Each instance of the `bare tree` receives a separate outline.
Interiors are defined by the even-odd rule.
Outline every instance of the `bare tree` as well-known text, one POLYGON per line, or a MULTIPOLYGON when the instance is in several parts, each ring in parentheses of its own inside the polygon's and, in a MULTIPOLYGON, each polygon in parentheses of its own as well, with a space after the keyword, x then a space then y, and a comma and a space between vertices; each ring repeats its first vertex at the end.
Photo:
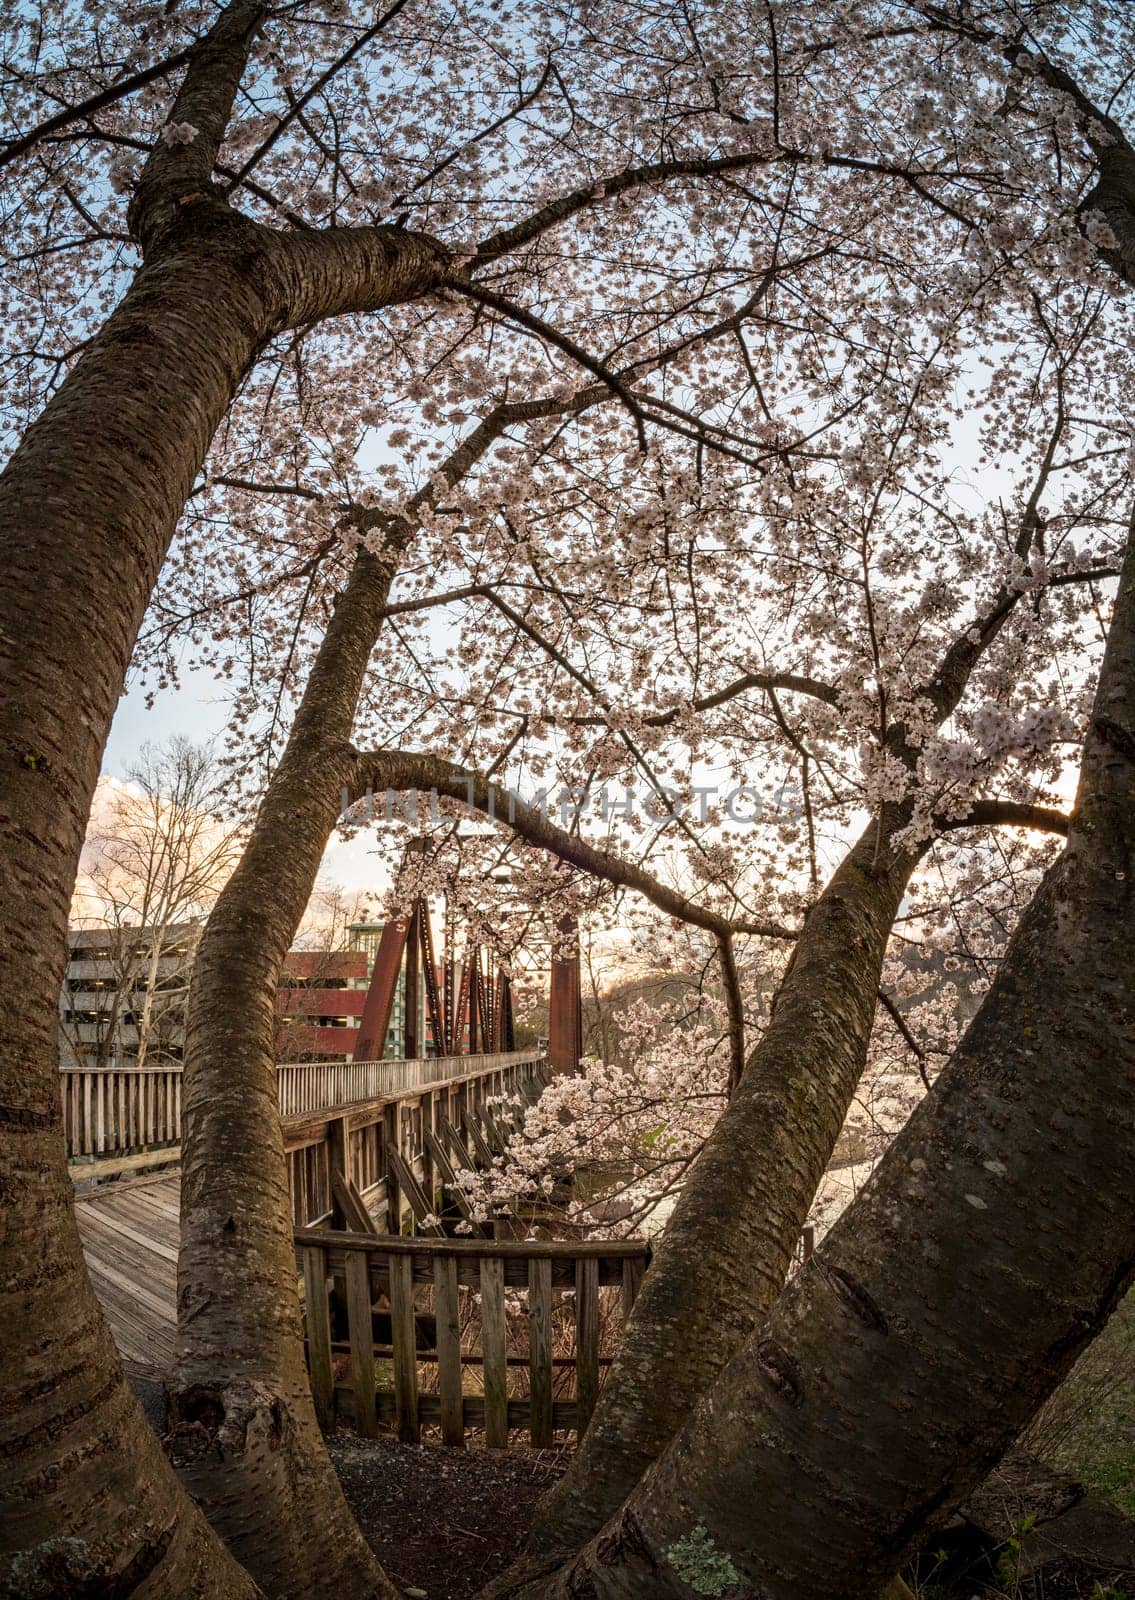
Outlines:
POLYGON ((218 770, 210 750, 178 736, 163 746, 146 744, 122 784, 104 785, 98 795, 84 846, 75 905, 84 928, 99 930, 98 954, 88 938, 78 948, 90 945, 96 971, 68 978, 68 987, 95 1005, 77 1012, 73 1003, 63 1005, 64 1028, 75 1056, 102 1067, 127 1057, 134 1066, 181 1057, 186 998, 200 927, 239 856, 240 829, 221 815, 218 770))

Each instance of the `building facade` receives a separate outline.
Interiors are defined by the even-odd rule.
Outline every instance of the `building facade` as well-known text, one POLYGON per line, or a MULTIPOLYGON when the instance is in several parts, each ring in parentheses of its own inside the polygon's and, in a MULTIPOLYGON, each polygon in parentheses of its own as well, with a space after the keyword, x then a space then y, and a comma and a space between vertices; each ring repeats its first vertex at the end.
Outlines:
MULTIPOLYGON (((132 1068, 142 1063, 155 1067, 180 1065, 184 1057, 186 1004, 193 962, 203 923, 184 923, 157 930, 145 927, 70 929, 69 959, 59 1001, 60 1069, 132 1068)), ((358 924, 350 929, 352 949, 333 952, 294 950, 286 956, 277 996, 276 1056, 279 1061, 343 1061, 352 1059, 382 925, 358 924)), ((399 977, 383 1052, 386 1058, 402 1057, 405 1038, 405 971, 399 977)), ((432 1049, 422 1001, 418 1036, 432 1049)))
POLYGON ((291 951, 286 958, 277 997, 277 1059, 283 1061, 344 1061, 352 1058, 367 991, 369 973, 366 953, 357 949, 337 952, 291 951))
POLYGON ((63 1068, 127 1068, 147 1062, 156 1067, 180 1064, 184 1054, 186 1000, 192 965, 202 925, 193 921, 158 928, 131 926, 69 930, 69 960, 59 998, 60 1063, 63 1068))

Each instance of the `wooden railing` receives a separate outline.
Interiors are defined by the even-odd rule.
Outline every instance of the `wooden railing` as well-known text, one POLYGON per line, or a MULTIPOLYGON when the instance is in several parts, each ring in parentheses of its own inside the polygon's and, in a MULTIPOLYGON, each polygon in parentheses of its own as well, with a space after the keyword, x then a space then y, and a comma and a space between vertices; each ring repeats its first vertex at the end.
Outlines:
POLYGON ((416 1239, 305 1229, 296 1231, 297 1259, 303 1274, 309 1368, 317 1413, 325 1429, 347 1418, 361 1435, 373 1436, 380 1422, 392 1422, 401 1438, 417 1443, 423 1424, 439 1426, 444 1443, 461 1446, 469 1430, 483 1430, 489 1447, 506 1447, 510 1429, 527 1429, 533 1447, 551 1446, 556 1433, 585 1431, 611 1352, 649 1260, 649 1245, 644 1240, 591 1242, 416 1239))
POLYGON ((518 1125, 523 1107, 537 1097, 544 1084, 543 1057, 529 1051, 505 1055, 444 1058, 419 1064, 429 1068, 448 1067, 450 1076, 398 1090, 386 1097, 284 1117, 284 1135, 295 1226, 344 1225, 350 1220, 336 1200, 334 1174, 347 1181, 377 1224, 396 1234, 412 1222, 425 1226, 428 1216, 461 1198, 449 1180, 454 1170, 486 1164, 501 1149, 510 1129, 518 1125), (490 1107, 499 1102, 496 1117, 490 1107))
POLYGON ((375 1099, 392 1097, 428 1085, 461 1077, 476 1077, 504 1066, 541 1060, 541 1055, 533 1050, 504 1053, 420 1059, 392 1059, 364 1062, 332 1063, 287 1063, 277 1068, 281 1113, 287 1115, 375 1099))
MULTIPOLYGON (((66 1148, 70 1158, 118 1155, 179 1142, 181 1133, 181 1069, 173 1064, 156 1067, 65 1068, 60 1073, 66 1148)), ((536 1063, 540 1058, 535 1052, 515 1052, 505 1055, 366 1062, 281 1064, 277 1070, 281 1111, 286 1116, 397 1096, 421 1086, 463 1077, 477 1078, 511 1065, 536 1063)))
POLYGON ((170 1066, 157 1069, 145 1068, 63 1069, 60 1074, 66 1152, 70 1158, 105 1156, 178 1143, 181 1135, 181 1068, 170 1066))

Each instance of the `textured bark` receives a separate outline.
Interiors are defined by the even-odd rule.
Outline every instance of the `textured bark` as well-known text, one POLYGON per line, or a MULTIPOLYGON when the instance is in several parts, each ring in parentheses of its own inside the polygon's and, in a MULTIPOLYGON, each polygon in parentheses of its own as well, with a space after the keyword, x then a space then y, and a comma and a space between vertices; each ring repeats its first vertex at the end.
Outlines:
POLYGON ((1082 215, 1094 212, 1103 217, 1111 231, 1113 242, 1102 246, 1100 253, 1113 269, 1129 284, 1135 284, 1135 152, 1125 143, 1104 147, 1099 152, 1099 179, 1080 207, 1082 215))
MULTIPOLYGON (((585 1438, 567 1473, 543 1501, 521 1560, 485 1593, 504 1597, 520 1592, 534 1576, 555 1570, 610 1517, 689 1417, 695 1404, 780 1295, 791 1255, 866 1062, 881 969, 893 919, 921 851, 899 852, 894 843, 911 816, 906 805, 885 807, 849 853, 807 919, 793 952, 769 1025, 694 1167, 667 1227, 585 1438)), ((920 693, 940 725, 957 709, 975 667, 1019 603, 1020 593, 1004 587, 949 647, 920 693)), ((898 722, 883 735, 890 755, 913 769, 919 754, 898 722)), ((976 803, 971 822, 1025 821, 1018 808, 976 803)), ((1028 824, 1059 828, 1055 814, 1032 811, 1028 824)), ((1017 539, 1021 554, 1027 554, 1032 526, 1026 517, 1017 539)))
POLYGON ((171 1451, 179 1472, 226 1541, 271 1595, 394 1596, 345 1504, 316 1422, 304 1362, 288 1184, 278 1106, 274 1055, 275 999, 280 968, 306 904, 352 768, 348 740, 362 681, 389 590, 391 564, 364 554, 356 563, 327 632, 283 757, 266 793, 244 855, 212 913, 199 945, 191 984, 183 1093, 182 1196, 178 1299, 179 1361, 171 1451))
MULTIPOLYGON (((307 1381, 297 1300, 292 1220, 278 1108, 274 1054, 278 974, 310 895, 345 792, 356 793, 358 762, 349 740, 368 661, 380 629, 398 559, 414 532, 414 517, 436 493, 430 486, 411 501, 403 518, 363 512, 364 527, 385 529, 384 553, 357 558, 316 658, 283 756, 265 794, 241 861, 211 914, 196 955, 190 996, 184 1079, 178 1376, 173 1401, 178 1421, 171 1447, 183 1478, 241 1558, 272 1594, 392 1594, 345 1506, 316 1422, 307 1381), (321 1507, 317 1532, 310 1523, 315 1498, 321 1507)), ((500 405, 451 453, 436 481, 455 484, 509 424, 548 407, 500 405)), ((421 248, 415 269, 428 276, 438 270, 437 254, 421 248)), ((329 292, 341 296, 350 271, 329 292)))
MULTIPOLYGON (((64 1244, 60 1217, 71 1195, 63 1154, 58 1096, 57 996, 63 972, 70 891, 104 744, 141 616, 179 514, 217 426, 251 360, 268 335, 298 320, 359 305, 367 272, 372 306, 426 292, 438 282, 440 256, 430 244, 395 230, 365 230, 351 251, 335 236, 322 256, 314 239, 292 255, 288 238, 250 226, 205 195, 184 205, 120 306, 14 455, 0 483, 0 511, 6 557, 0 606, 0 653, 6 686, 0 708, 0 753, 4 774, 0 990, 8 1189, 13 1197, 6 1245, 21 1258, 4 1279, 20 1310, 11 1323, 24 1334, 6 1346, 7 1392, 15 1406, 25 1381, 37 1391, 49 1382, 48 1346, 71 1374, 78 1328, 102 1340, 72 1227, 64 1244), (74 1330, 57 1311, 61 1301, 77 1313, 74 1330)), ((56 1530, 70 1527, 60 1499, 48 1519, 56 1530)), ((57 1414, 68 1411, 67 1385, 58 1374, 57 1414)))
POLYGON ((5 1511, 1 1584, 17 1595, 249 1595, 255 1587, 214 1537, 170 1471, 127 1385, 87 1277, 72 1214, 59 1099, 57 1000, 65 963, 70 894, 102 752, 145 606, 182 506, 241 378, 267 338, 288 326, 430 292, 445 271, 445 253, 431 241, 393 228, 289 236, 254 225, 229 210, 210 188, 210 169, 263 7, 252 0, 233 0, 194 52, 172 114, 199 129, 191 146, 154 146, 131 206, 130 223, 146 259, 132 287, 13 456, 0 482, 0 527, 6 559, 0 574, 0 761, 3 837, 0 852, 0 1191, 5 1206, 0 1262, 5 1338, 0 1365, 1 1456, 5 1511))
POLYGON ((126 1383, 82 1264, 62 1139, 58 1069, 57 1000, 64 969, 70 893, 103 747, 144 606, 174 524, 216 426, 262 333, 264 305, 234 268, 225 241, 191 256, 176 254, 146 269, 13 456, 0 482, 0 523, 6 560, 0 573, 0 758, 3 840, 0 850, 0 1176, 4 1221, 0 1260, 5 1335, 0 1370, 6 1584, 12 1594, 250 1594, 253 1586, 218 1545, 175 1482, 126 1383))
POLYGON ((949 1066, 864 1191, 762 1327, 730 1362, 694 1416, 600 1537, 550 1589, 564 1597, 689 1596, 691 1562, 721 1574, 707 1593, 758 1595, 767 1600, 867 1600, 981 1479, 1098 1331, 1135 1273, 1135 972, 1130 941, 1135 860, 1135 547, 1128 555, 1083 760, 1080 793, 1067 848, 1044 882, 1009 946, 1000 974, 949 1066))
POLYGON ((886 946, 916 855, 896 855, 886 838, 905 818, 896 814, 882 833, 874 822, 853 848, 806 919, 769 1025, 689 1176, 660 1242, 596 1412, 569 1471, 544 1502, 531 1542, 531 1560, 500 1583, 500 1594, 510 1593, 524 1571, 546 1570, 593 1535, 629 1492, 687 1416, 695 1402, 782 1291, 795 1245, 863 1070, 886 946))
MULTIPOLYGON (((318 1430, 307 1383, 298 1310, 291 1213, 277 1101, 274 1053, 276 987, 282 963, 309 898, 345 792, 358 798, 372 778, 349 740, 370 653, 378 636, 397 564, 437 486, 457 483, 512 423, 596 404, 607 392, 601 385, 571 399, 503 403, 491 410, 397 519, 375 510, 355 516, 361 531, 384 530, 382 557, 363 555, 356 561, 319 650, 283 756, 265 794, 241 861, 215 907, 199 944, 191 987, 184 1077, 178 1375, 173 1401, 178 1420, 171 1448, 183 1478, 242 1560, 272 1594, 389 1594, 344 1504, 318 1430), (314 1499, 321 1506, 317 1531, 311 1525, 314 1499)), ((331 286, 296 288, 291 304, 312 307, 321 291, 341 308, 373 246, 343 235, 331 237, 331 259, 347 262, 331 286)), ((395 230, 393 243, 426 278, 440 270, 438 254, 395 230)), ((406 770, 378 777, 378 785, 421 782, 419 757, 406 770)), ((308 242, 300 237, 298 261, 306 260, 308 242)))

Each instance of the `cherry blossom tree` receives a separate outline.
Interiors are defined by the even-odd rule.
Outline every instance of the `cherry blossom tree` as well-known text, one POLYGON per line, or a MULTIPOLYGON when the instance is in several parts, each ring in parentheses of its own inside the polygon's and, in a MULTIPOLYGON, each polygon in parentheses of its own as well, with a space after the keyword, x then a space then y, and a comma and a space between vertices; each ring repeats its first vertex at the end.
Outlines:
MULTIPOLYGON (((784 1208, 765 1231, 776 1240, 775 1253, 764 1242, 747 1239, 741 1247, 725 1246, 764 1275, 756 1290, 751 1281, 737 1287, 738 1317, 748 1314, 760 1293, 770 1305, 783 1280, 784 1268, 864 1064, 883 955, 897 906, 933 832, 967 819, 986 824, 999 821, 1061 828, 1066 824, 1061 814, 1032 800, 975 799, 980 785, 1001 774, 1013 760, 1042 758, 1041 772, 1052 763, 1052 739, 1066 732, 1069 713, 1037 720, 1027 710, 1022 717, 981 708, 973 715, 978 735, 972 742, 958 743, 947 761, 939 741, 927 735, 958 708, 975 667, 983 664, 991 645, 1003 641, 1025 699, 1037 691, 1023 664, 1031 660, 1034 669, 1051 665, 1051 637, 1042 619, 1045 609, 1027 611, 1023 632, 1012 632, 1002 641, 1005 625, 1020 612, 1022 601, 1036 592, 1041 572, 1031 570, 1037 531, 1033 507, 1065 465, 1052 436, 1067 443, 1065 419, 1059 405, 1050 412, 1041 406, 1032 424, 1041 443, 1042 463, 1036 480, 1022 493, 1019 523, 1006 545, 1001 508, 976 520, 972 530, 976 545, 984 544, 995 574, 1007 560, 1011 577, 1002 580, 992 599, 958 635, 949 624, 961 596, 943 608, 941 580, 932 582, 930 607, 923 602, 895 614, 893 649, 900 660, 931 670, 928 687, 898 676, 890 686, 892 712, 906 731, 917 714, 927 733, 896 748, 906 752, 903 765, 918 781, 911 793, 900 783, 883 815, 884 845, 878 816, 868 826, 848 869, 841 869, 827 903, 835 905, 832 928, 825 930, 823 917, 812 911, 808 931, 798 947, 814 965, 803 989, 799 1014, 790 1015, 779 1036, 792 1042, 775 1057, 768 1048, 770 1038, 777 1036, 776 1016, 758 1048, 770 1062, 763 1092, 765 1108, 776 1103, 777 1115, 753 1118, 751 1105, 740 1121, 749 1142, 748 1161, 764 1177, 766 1202, 784 1208), (842 1085, 834 1094, 826 1119, 808 1116, 816 1143, 810 1166, 800 1169, 805 1128, 793 1125, 788 1110, 802 1074, 831 1083, 833 1058, 845 1061, 842 1085), (833 979, 842 969, 854 1021, 842 1040, 834 1043, 829 1021, 835 988, 833 979), (871 933, 870 939, 848 939, 841 918, 849 897, 848 878, 871 933), (796 1172, 795 1186, 768 1179, 777 1159, 796 1172), (875 863, 893 849, 892 839, 900 840, 897 865, 884 871, 875 863), (823 998, 823 1026, 804 1020, 823 998), (933 660, 937 649, 942 651, 938 667, 933 660), (887 886, 880 897, 879 879, 887 886)), ((329 703, 336 705, 338 715, 351 716, 360 678, 359 656, 342 650, 336 626, 349 615, 346 599, 358 582, 353 574, 317 653, 312 682, 321 693, 305 692, 281 771, 294 770, 303 780, 279 811, 274 810, 279 794, 288 794, 274 777, 257 826, 264 862, 258 878, 249 877, 244 905, 257 904, 268 886, 267 873, 286 832, 294 862, 299 794, 305 807, 322 819, 313 829, 308 871, 312 872, 340 802, 335 787, 341 782, 349 797, 364 791, 415 788, 466 798, 482 811, 492 812, 529 842, 586 871, 642 891, 659 907, 729 940, 747 927, 743 915, 736 912, 736 930, 728 914, 697 902, 610 849, 589 843, 579 831, 570 832, 462 765, 432 754, 380 749, 361 757, 351 744, 324 744, 321 717, 329 703), (334 699, 327 692, 335 684, 334 699)), ((706 1177, 712 1162, 703 1160, 686 1188, 700 1199, 690 1212, 697 1220, 687 1244, 688 1254, 699 1262, 707 1288, 720 1272, 721 1230, 707 1221, 722 1214, 726 1191, 714 1192, 713 1182, 734 1191, 739 1172, 744 1171, 744 1145, 724 1143, 716 1180, 706 1177)), ((863 483, 872 534, 880 540, 880 579, 872 575, 864 587, 868 602, 854 664, 842 676, 847 683, 876 660, 866 613, 883 615, 888 563, 881 550, 889 535, 904 545, 916 573, 925 556, 912 545, 904 488, 884 512, 873 478, 863 483), (879 587, 872 602, 870 589, 877 580, 879 587)), ((216 1124, 234 1125, 233 1104, 247 1093, 245 1082, 231 1072, 231 1024, 218 1032, 226 1047, 217 1051, 205 1101, 216 1124)), ((1099 557, 1077 557, 1070 565, 1044 566, 1041 586, 1066 602, 1065 618, 1075 633, 1076 610, 1067 597, 1114 571, 1099 557)), ((1072 540, 1095 520, 1100 486, 1080 479, 1051 519, 1050 539, 1072 540)), ((559 647, 549 652, 544 642, 548 634, 508 607, 502 607, 497 598, 497 609, 511 625, 510 651, 515 651, 516 633, 522 634, 538 660, 550 660, 578 698, 582 674, 559 647)), ((877 738, 878 712, 875 702, 852 695, 840 709, 851 723, 831 721, 825 735, 845 747, 864 736, 864 724, 877 738)), ((239 951, 235 941, 222 945, 216 971, 202 990, 219 1015, 230 1016, 234 1005, 231 981, 225 988, 225 975, 250 953, 245 939, 239 951)), ((826 707, 841 704, 839 691, 820 680, 767 673, 760 683, 745 683, 743 687, 808 693, 826 707)), ((249 1302, 246 1271, 239 1295, 219 1306, 218 1315, 242 1318, 241 1349, 252 1349, 264 1324, 263 1308, 249 1302)), ((218 1220, 206 1210, 187 1224, 198 1243, 202 1295, 213 1271, 210 1248, 218 1220)), ((714 1358, 700 1353, 705 1340, 702 1331, 683 1335, 689 1342, 697 1337, 699 1355, 685 1351, 685 1362, 675 1358, 674 1388, 680 1396, 683 1381, 693 1388, 698 1378, 680 1375, 681 1367, 704 1374, 714 1358)), ((865 775, 852 787, 857 800, 870 811, 878 809, 877 762, 868 752, 865 775)), ((661 1339, 658 1322, 638 1317, 631 1337, 660 1339, 669 1359, 675 1342, 673 1328, 661 1339)), ((201 1150, 199 1173, 210 1173, 225 1145, 219 1125, 201 1150)), ((492 600, 493 587, 484 582, 443 591, 444 599, 492 600)), ((607 714, 598 717, 569 710, 564 721, 585 728, 599 720, 602 738, 611 738, 609 706, 607 714)), ((641 1411, 633 1396, 627 1406, 630 1419, 616 1423, 624 1451, 641 1411)), ((249 1180, 243 1160, 239 1169, 248 1187, 242 1205, 252 1207, 266 1186, 259 1176, 249 1180)), ((679 719, 665 711, 640 715, 639 721, 666 730, 679 719)), ((665 1286, 672 1228, 650 1281, 665 1286)), ((855 486, 841 473, 836 486, 841 523, 845 519, 848 494, 855 486)), ((825 542, 829 534, 822 512, 808 527, 810 538, 825 542)), ((776 733, 801 760, 799 735, 785 739, 782 717, 773 719, 776 733)), ((688 1260, 673 1269, 675 1286, 691 1281, 688 1260)), ((199 1395, 207 1380, 203 1361, 188 1394, 199 1395)), ((751 1065, 735 1096, 736 1104, 745 1105, 747 1084, 754 1076, 751 1065)), ((605 1466, 598 1478, 614 1490, 619 1478, 605 1466)), ((1032 767, 1019 792, 1035 791, 1037 771, 1032 767)), ((917 479, 920 499, 928 496, 925 462, 917 479)), ((602 707, 605 697, 584 679, 583 686, 602 707)), ((546 708, 554 703, 547 683, 542 684, 541 701, 546 708)), ((209 1319, 195 1319, 202 1340, 208 1337, 209 1319)), ((470 521, 474 507, 468 501, 461 506, 462 521, 470 521)), ((251 1047, 257 1048, 255 1019, 247 1029, 251 1047)), ((259 1101, 249 1099, 249 1115, 263 1115, 259 1101)), ((1070 387, 1073 373, 1065 360, 1062 382, 1070 387)), ((848 589, 841 584, 839 604, 846 613, 848 589)), ((749 923, 748 928, 768 934, 769 923, 749 923)), ((283 1290, 279 1282, 267 1291, 278 1301, 283 1290)), ((808 542, 807 557, 814 563, 818 547, 808 542)), ((584 1452, 600 1448, 590 1441, 603 1436, 592 1432, 584 1452)), ((837 761, 834 748, 824 755, 824 765, 837 761)), ((720 1287, 713 1289, 712 1304, 721 1305, 720 1287)), ((302 894, 311 887, 307 878, 297 885, 302 894)), ((1109 537, 1107 517, 1100 524, 1105 540, 1109 537)), ((780 996, 791 995, 794 984, 788 981, 780 996)), ((588 762, 594 764, 595 746, 587 751, 588 762)), ((1070 349, 1080 354, 1079 340, 1074 338, 1070 349)), ((203 1470, 211 1478, 214 1472, 208 1460, 203 1470)), ((245 926, 244 912, 232 927, 245 926)), ((717 887, 731 898, 727 882, 717 887)), ((1108 473, 1116 468, 1108 451, 1108 473)), ((894 482, 902 483, 907 462, 894 482)), ((645 1441, 643 1455, 654 1446, 645 1441)), ((792 558, 803 565, 801 552, 792 558)), ((689 736, 688 720, 681 731, 689 736)), ((846 807, 850 790, 840 802, 846 807)))
MULTIPOLYGON (((112 1439, 123 1464, 148 1462, 149 1489, 102 1503, 107 1520, 73 1575, 50 1541, 59 1527, 88 1529, 81 1476, 56 1476, 44 1499, 33 1451, 19 1455, 20 1497, 30 1495, 18 1538, 49 1565, 55 1587, 140 1560, 161 1568, 165 1587, 242 1587, 162 1476, 85 1281, 62 1162, 47 997, 60 980, 66 905, 106 731, 153 579, 217 426, 257 360, 301 361, 320 344, 299 331, 455 286, 471 297, 474 260, 491 272, 510 257, 541 276, 541 238, 646 187, 752 161, 706 149, 641 167, 632 130, 642 96, 620 70, 639 15, 610 16, 610 40, 553 19, 522 42, 503 23, 473 14, 464 30, 442 16, 403 21, 399 4, 376 20, 343 13, 325 28, 239 0, 216 17, 108 12, 90 38, 84 17, 61 8, 42 20, 12 18, 9 59, 17 126, 2 156, 12 183, 8 215, 30 218, 15 255, 28 268, 9 303, 13 429, 30 424, 3 477, 5 531, 11 530, 4 605, 5 729, 12 824, 4 901, 18 921, 6 931, 12 1152, 23 1195, 51 1183, 53 1206, 32 1208, 18 1229, 24 1264, 7 1276, 29 1344, 11 1349, 10 1396, 42 1392, 44 1370, 85 1375, 61 1382, 42 1445, 58 1452, 60 1437, 112 1439), (402 125, 401 149, 383 151, 384 182, 364 177, 375 127, 402 125), (497 49, 487 106, 478 88, 455 123, 452 109, 497 49), (446 231, 455 243, 405 227, 395 206, 446 231), (345 105, 354 108, 349 151, 329 136, 345 105), (498 181, 518 128, 518 190, 498 181), (407 73, 420 77, 414 116, 388 116, 405 102, 407 73), (528 115, 549 83, 557 99, 551 117, 528 115), (59 1284, 74 1282, 71 1322, 58 1316, 59 1284), (146 1531, 152 1517, 179 1536, 155 1546, 146 1531), (615 83, 626 111, 617 131, 607 103, 615 83), (527 177, 534 159, 543 167, 540 193, 527 177), (358 65, 369 50, 381 61, 372 73, 358 65)), ((326 1549, 272 1535, 271 1543, 292 1584, 353 1569, 371 1589, 380 1584, 324 1470, 326 1549)), ((667 200, 629 257, 652 256, 675 215, 667 200)))
MULTIPOLYGON (((1118 947, 1129 915, 1135 564, 1127 558, 1086 743, 1069 842, 1020 922, 999 975, 949 1065, 865 1190, 757 1332, 751 1335, 606 1530, 550 1588, 553 1594, 684 1595, 699 1561, 724 1591, 743 1582, 784 1597, 834 1588, 856 1597, 876 1594, 920 1541, 956 1507, 1060 1380, 1088 1339, 1100 1329, 1135 1272, 1131 1211, 1131 963, 1118 947)), ((512 1593, 547 1594, 548 1577, 512 1593)))
MULTIPOLYGON (((40 20, 13 16, 5 56, 13 130, 2 153, 13 264, 5 363, 14 451, 0 484, 7 553, 0 612, 4 675, 4 1129, 13 1215, 4 1250, 15 1337, 4 1354, 5 1415, 36 1421, 6 1452, 21 1586, 64 1594, 111 1580, 166 1593, 248 1593, 248 1584, 177 1488, 132 1402, 82 1268, 60 1142, 53 1027, 68 901, 106 733, 151 589, 185 503, 220 480, 198 478, 216 429, 295 502, 349 477, 361 425, 397 431, 374 380, 425 386, 428 423, 445 422, 526 338, 561 383, 602 383, 618 404, 663 512, 614 522, 622 554, 715 488, 734 549, 757 513, 777 535, 762 558, 769 580, 806 599, 801 570, 780 548, 797 515, 886 480, 902 388, 913 420, 941 414, 935 376, 955 368, 962 345, 1012 355, 1014 320, 1031 292, 1045 315, 1098 284, 1097 255, 1127 274, 1129 148, 1109 96, 1125 82, 1121 7, 1092 4, 1088 38, 1073 7, 990 4, 974 29, 969 9, 892 4, 774 8, 539 7, 522 37, 509 15, 396 4, 377 17, 346 5, 318 16, 236 0, 220 13, 49 10, 40 20), (677 387, 640 379, 643 359, 776 291, 773 314, 743 320, 732 368, 693 364, 677 387), (844 407, 857 418, 845 458, 807 467, 811 430, 844 407), (328 441, 318 486, 303 482, 308 437, 328 441), (755 475, 740 491, 718 462, 755 475), (674 470, 676 439, 692 459, 674 470)), ((974 778, 994 748, 1036 750, 1053 732, 1021 705, 952 752, 945 733, 985 644, 1030 608, 1020 597, 1087 581, 1076 554, 1051 552, 1035 506, 1008 513, 1018 568, 977 574, 967 534, 940 533, 982 609, 945 657, 935 629, 895 661, 895 619, 876 613, 870 576, 841 624, 842 573, 826 601, 836 643, 802 664, 843 716, 850 689, 823 676, 856 660, 859 627, 873 643, 859 720, 870 734, 868 830, 813 908, 766 1035, 786 1034, 825 956, 845 957, 831 992, 845 1021, 840 1091, 811 1136, 809 1163, 821 1162, 871 1019, 886 935, 934 816, 973 818, 974 778), (859 916, 867 943, 848 959, 844 928, 859 916)), ((317 1443, 299 1360, 295 1306, 278 1299, 289 1247, 260 1035, 269 1025, 274 953, 301 913, 310 854, 336 812, 286 753, 275 767, 273 803, 311 835, 297 869, 277 871, 280 905, 264 949, 243 958, 252 1019, 230 1062, 259 1112, 262 1203, 226 1266, 214 1256, 211 1288, 250 1264, 249 1305, 272 1302, 242 1371, 235 1312, 225 1362, 234 1406, 217 1421, 209 1372, 196 1415, 183 1387, 182 1418, 269 1468, 262 1497, 219 1519, 233 1547, 276 1592, 388 1592, 347 1515, 317 1443), (256 1384, 266 1375, 286 1421, 276 1435, 256 1384)), ((361 685, 407 496, 401 491, 365 531, 375 535, 326 629, 361 685)), ((342 767, 348 790, 391 775, 390 739, 357 759, 354 694, 321 705, 326 673, 311 672, 304 728, 342 767)), ((659 688, 729 702, 724 656, 706 684, 683 625, 668 658, 649 649, 631 664, 659 688)), ((621 723, 628 705, 572 646, 575 730, 621 723)), ((807 822, 823 725, 803 729, 778 698, 807 688, 761 680, 779 736, 798 741, 807 822)), ((446 782, 451 748, 428 730, 392 776, 446 782)), ((1015 451, 1030 408, 1010 358, 994 421, 1015 451)), ((541 618, 477 593, 507 631, 550 660, 541 618)), ((183 1327, 205 1312, 200 1236, 182 1274, 183 1327)), ((206 1108, 186 1170, 191 1219, 211 1137, 206 1108)), ((747 1143, 744 1091, 751 1065, 717 1128, 747 1143)), ((731 894, 698 915, 723 939, 735 919, 731 894)), ((206 1204, 235 1219, 240 1189, 230 1173, 206 1204)), ((449 573, 453 524, 421 556, 449 573)), ((677 731, 686 694, 644 712, 677 731)), ((315 553, 302 539, 286 578, 304 585, 315 553)), ((682 1271, 678 1225, 655 1293, 682 1271)), ((795 1192, 770 1221, 778 1238, 796 1228, 795 1192)), ((230 907, 257 872, 254 846, 236 874, 230 907)), ((1121 388, 1124 357, 1109 345, 1104 369, 1121 388)), ((278 644, 295 630, 281 615, 261 624, 278 644)), ((856 546, 833 521, 827 535, 845 560, 856 546)), ((629 882, 623 853, 603 850, 608 871, 629 882)), ((237 934, 226 910, 214 927, 219 949, 237 934)), ((566 527, 576 535, 590 514, 584 495, 566 527)), ((670 1431, 696 1395, 676 1396, 670 1431)), ((240 523, 241 500, 212 512, 240 523)), ((1087 476, 1112 448, 1095 441, 1087 476)))

